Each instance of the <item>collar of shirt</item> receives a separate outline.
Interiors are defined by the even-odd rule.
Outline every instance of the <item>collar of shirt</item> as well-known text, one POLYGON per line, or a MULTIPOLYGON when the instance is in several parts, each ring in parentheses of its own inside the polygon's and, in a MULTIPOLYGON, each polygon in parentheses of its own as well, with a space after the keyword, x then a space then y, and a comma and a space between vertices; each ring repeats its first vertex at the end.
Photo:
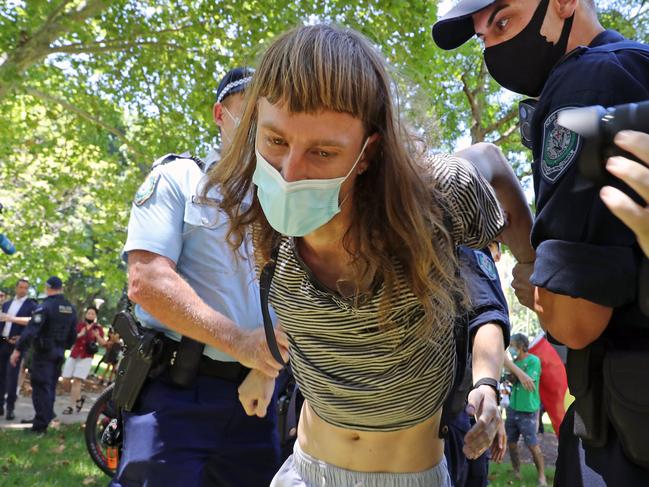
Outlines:
POLYGON ((613 30, 608 29, 602 32, 597 35, 591 42, 588 47, 595 47, 616 42, 620 42, 626 39, 619 33, 613 30))
POLYGON ((212 165, 214 163, 220 160, 220 151, 217 149, 211 149, 207 155, 204 160, 205 164, 204 172, 207 172, 212 165))

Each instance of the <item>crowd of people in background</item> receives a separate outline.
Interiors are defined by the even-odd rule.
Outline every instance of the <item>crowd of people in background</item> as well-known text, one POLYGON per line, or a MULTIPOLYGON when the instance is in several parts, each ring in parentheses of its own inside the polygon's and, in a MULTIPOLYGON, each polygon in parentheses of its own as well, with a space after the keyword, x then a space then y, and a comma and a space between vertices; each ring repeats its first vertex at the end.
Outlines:
MULTIPOLYGON (((53 320, 52 316, 39 313, 49 296, 62 296, 62 280, 52 276, 46 283, 47 296, 43 298, 41 304, 32 296, 36 296, 35 288, 28 279, 22 278, 17 281, 13 295, 0 291, 0 329, 2 334, 0 338, 0 414, 8 421, 16 420, 15 407, 20 391, 27 395, 31 392, 34 403, 35 417, 18 418, 23 425, 34 425, 39 407, 53 407, 57 386, 62 379, 63 390, 70 391, 69 405, 60 412, 64 415, 80 414, 87 398, 82 393, 85 388, 91 387, 93 382, 100 386, 109 385, 113 381, 116 367, 120 358, 122 345, 119 335, 111 329, 106 330, 98 320, 99 308, 93 305, 86 307, 83 319, 78 322, 74 307, 64 304, 58 309, 71 311, 69 321, 77 324, 69 335, 74 337, 73 343, 61 348, 62 342, 54 338, 54 348, 59 351, 43 353, 43 344, 34 336, 26 337, 23 354, 16 348, 31 320, 53 320), (44 375, 40 374, 39 359, 45 359, 51 366, 44 375), (94 370, 94 374, 90 374, 95 358, 103 349, 103 353, 94 370), (25 371, 29 371, 31 387, 24 387, 25 371), (64 363, 62 352, 69 350, 64 363), (103 370, 98 372, 103 363, 103 370), (12 360, 14 354, 17 358, 12 360)), ((37 427, 27 431, 45 432, 50 420, 57 416, 57 412, 52 409, 51 418, 37 423, 37 427)))

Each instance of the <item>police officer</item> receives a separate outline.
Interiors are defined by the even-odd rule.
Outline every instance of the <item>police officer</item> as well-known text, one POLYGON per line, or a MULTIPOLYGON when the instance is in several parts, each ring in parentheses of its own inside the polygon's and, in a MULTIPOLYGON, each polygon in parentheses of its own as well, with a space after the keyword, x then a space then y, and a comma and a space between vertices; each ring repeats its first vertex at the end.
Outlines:
MULTIPOLYGON (((609 212, 598 196, 599 189, 579 178, 577 162, 582 155, 583 138, 557 125, 557 113, 565 108, 598 104, 608 106, 649 99, 649 48, 644 44, 628 41, 616 32, 603 29, 598 20, 594 0, 521 0, 517 2, 487 0, 461 1, 433 26, 433 37, 440 47, 453 50, 475 34, 485 42, 484 58, 490 73, 503 87, 528 96, 539 97, 532 120, 533 171, 537 213, 531 239, 538 254, 530 281, 536 288, 534 305, 542 324, 552 336, 570 348, 567 365, 569 386, 576 399, 562 424, 555 485, 579 485, 586 482, 577 457, 580 437, 585 449, 586 464, 598 473, 607 485, 647 485, 649 481, 649 457, 645 442, 649 425, 649 415, 634 408, 633 402, 646 404, 648 399, 637 396, 645 391, 649 341, 649 320, 638 308, 638 277, 641 252, 634 234, 609 212)), ((630 194, 629 188, 612 178, 610 184, 630 194)), ((520 267, 515 270, 520 276, 526 271, 520 267)))
MULTIPOLYGON (((247 416, 238 399, 238 389, 243 380, 254 381, 258 377, 276 377, 281 366, 274 360, 266 344, 255 268, 247 252, 233 253, 227 241, 228 222, 217 206, 220 196, 217 188, 210 190, 206 200, 202 196, 202 181, 208 166, 218 160, 218 151, 212 151, 204 164, 199 159, 170 155, 158 160, 135 196, 124 250, 128 259, 130 299, 136 303, 136 317, 146 327, 164 332, 163 372, 147 380, 132 411, 124 414, 124 450, 112 486, 150 485, 157 486, 215 485, 232 487, 268 485, 279 466, 279 450, 275 407, 270 407, 257 416, 247 416), (195 362, 194 372, 180 381, 177 372, 195 362)), ((237 122, 244 107, 244 90, 253 76, 250 70, 238 68, 227 73, 218 86, 213 116, 220 130, 222 151, 226 151, 236 131, 237 122)), ((278 331, 276 336, 284 353, 287 348, 286 338, 278 331)))
POLYGON ((55 398, 56 384, 64 357, 65 350, 71 347, 76 337, 76 311, 74 307, 63 295, 61 278, 52 275, 46 282, 46 289, 47 297, 33 312, 32 316, 25 330, 16 344, 16 348, 9 359, 14 368, 19 362, 21 354, 28 350, 33 341, 34 349, 30 371, 32 390, 32 399, 35 415, 31 429, 26 431, 41 434, 45 433, 50 422, 54 416, 53 407, 55 398))
MULTIPOLYGON (((498 378, 505 350, 509 344, 510 328, 508 309, 492 254, 489 249, 477 250, 459 246, 458 255, 462 276, 466 282, 471 304, 471 310, 468 319, 469 343, 473 364, 488 356, 481 352, 486 348, 500 347, 502 351, 500 364, 495 364, 493 374, 498 378)), ((465 411, 461 411, 448 421, 448 433, 445 439, 445 454, 453 485, 457 487, 482 487, 487 485, 489 455, 487 451, 476 458, 468 459, 464 451, 464 438, 474 424, 473 418, 465 411)), ((498 433, 491 448, 492 460, 501 461, 506 448, 504 430, 501 423, 498 433)), ((467 379, 471 379, 471 370, 467 368, 467 379)))

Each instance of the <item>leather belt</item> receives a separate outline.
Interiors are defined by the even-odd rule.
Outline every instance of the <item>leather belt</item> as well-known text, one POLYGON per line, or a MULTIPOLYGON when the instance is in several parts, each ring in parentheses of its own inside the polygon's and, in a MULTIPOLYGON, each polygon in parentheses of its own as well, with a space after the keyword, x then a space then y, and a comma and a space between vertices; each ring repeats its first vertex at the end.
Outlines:
MULTIPOLYGON (((211 359, 203 354, 200 359, 198 370, 198 375, 212 377, 239 384, 245 379, 250 369, 237 362, 227 362, 211 359)), ((175 353, 178 349, 178 342, 167 337, 163 337, 163 342, 162 361, 168 367, 172 366, 175 358, 175 353)))

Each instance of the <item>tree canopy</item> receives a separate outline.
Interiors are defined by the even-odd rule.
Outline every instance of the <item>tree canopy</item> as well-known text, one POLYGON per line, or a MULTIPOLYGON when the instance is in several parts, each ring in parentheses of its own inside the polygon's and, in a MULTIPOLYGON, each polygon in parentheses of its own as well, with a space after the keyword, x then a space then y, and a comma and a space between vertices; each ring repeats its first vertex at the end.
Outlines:
MULTIPOLYGON (((357 29, 369 37, 389 60, 400 88, 402 106, 411 123, 427 134, 437 148, 451 150, 460 140, 493 141, 510 154, 521 177, 530 172, 517 134, 517 97, 500 89, 486 72, 478 42, 470 42, 454 52, 443 52, 434 46, 429 31, 438 13, 437 2, 422 0, 393 0, 350 2, 327 0, 322 2, 245 0, 238 2, 206 0, 58 0, 7 1, 0 6, 0 201, 5 207, 0 229, 14 241, 19 252, 12 256, 1 255, 3 287, 10 288, 17 277, 29 276, 36 285, 55 272, 67 281, 79 306, 99 296, 115 304, 125 281, 125 268, 120 258, 132 196, 152 161, 164 153, 188 151, 201 154, 216 143, 217 133, 210 116, 217 81, 231 66, 254 65, 258 55, 275 35, 300 23, 332 22, 357 29)), ((607 1, 600 15, 604 24, 638 40, 648 40, 649 6, 646 1, 628 2, 607 1)))

